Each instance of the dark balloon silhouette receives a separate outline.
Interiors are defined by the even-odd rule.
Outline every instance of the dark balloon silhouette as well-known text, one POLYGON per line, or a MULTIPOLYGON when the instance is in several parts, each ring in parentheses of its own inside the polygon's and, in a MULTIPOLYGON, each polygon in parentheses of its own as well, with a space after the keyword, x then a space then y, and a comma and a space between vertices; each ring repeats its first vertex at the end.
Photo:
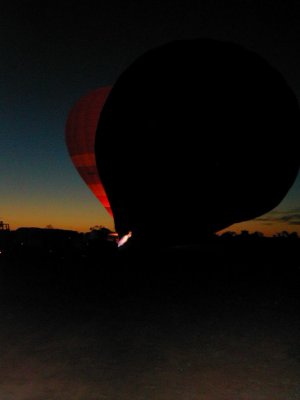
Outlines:
POLYGON ((299 168, 299 154, 297 142, 300 126, 299 109, 296 97, 280 73, 258 55, 235 44, 206 39, 193 39, 173 42, 149 51, 132 63, 121 75, 113 87, 105 103, 97 129, 95 151, 98 170, 108 196, 115 220, 116 229, 121 236, 131 231, 133 236, 142 240, 158 240, 159 236, 173 244, 194 242, 234 223, 255 218, 277 206, 294 182, 299 168))

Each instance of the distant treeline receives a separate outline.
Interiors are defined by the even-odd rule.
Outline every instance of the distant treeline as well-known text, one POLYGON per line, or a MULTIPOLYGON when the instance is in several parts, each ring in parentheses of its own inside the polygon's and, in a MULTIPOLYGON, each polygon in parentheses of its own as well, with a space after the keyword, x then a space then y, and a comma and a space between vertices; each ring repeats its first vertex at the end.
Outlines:
MULTIPOLYGON (((55 229, 51 227, 44 228, 20 228, 14 231, 0 230, 0 257, 8 256, 18 257, 30 254, 48 255, 50 257, 87 257, 95 252, 106 251, 110 252, 117 250, 117 235, 106 227, 100 226, 93 226, 88 233, 81 233, 76 231, 59 229, 55 229)), ((281 243, 299 243, 300 238, 297 232, 290 233, 286 231, 280 232, 270 237, 265 236, 260 232, 250 233, 244 229, 240 234, 232 231, 228 231, 219 235, 217 234, 207 239, 207 244, 223 245, 228 246, 244 245, 256 243, 260 245, 271 245, 281 243)), ((156 246, 155 239, 153 237, 152 249, 156 246)))
POLYGON ((133 241, 118 250, 116 234, 105 227, 95 226, 88 233, 49 228, 20 228, 14 231, 0 230, 0 277, 3 281, 25 283, 41 290, 46 287, 76 290, 86 288, 84 293, 98 293, 100 289, 104 293, 114 293, 154 287, 154 292, 173 285, 175 289, 185 287, 187 292, 191 288, 198 290, 199 282, 206 282, 210 278, 224 281, 237 279, 255 282, 272 279, 282 280, 286 278, 292 282, 298 283, 300 278, 299 237, 297 233, 282 232, 268 238, 261 233, 244 231, 239 234, 232 232, 227 232, 202 239, 201 243, 195 242, 178 246, 163 246, 160 238, 155 238, 145 246, 139 246, 133 241))
POLYGON ((17 258, 31 256, 37 256, 35 257, 46 256, 52 258, 58 258, 62 259, 67 258, 86 257, 97 249, 101 249, 111 251, 117 247, 116 238, 113 232, 106 228, 101 226, 91 228, 90 232, 82 233, 76 231, 50 228, 37 228, 25 227, 12 231, 4 230, 0 231, 0 256, 3 257, 17 258))
POLYGON ((267 236, 267 237, 261 232, 260 231, 256 231, 251 233, 250 232, 246 230, 242 230, 239 234, 233 231, 227 231, 222 234, 217 236, 223 239, 234 239, 232 238, 239 239, 269 239, 267 240, 274 239, 289 239, 296 240, 300 238, 298 233, 297 232, 293 232, 283 231, 276 233, 271 237, 267 236))

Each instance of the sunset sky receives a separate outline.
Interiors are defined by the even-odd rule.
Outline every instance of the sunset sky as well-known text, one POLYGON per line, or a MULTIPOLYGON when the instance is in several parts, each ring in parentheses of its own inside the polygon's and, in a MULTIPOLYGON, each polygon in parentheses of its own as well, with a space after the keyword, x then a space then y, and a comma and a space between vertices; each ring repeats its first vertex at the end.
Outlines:
MULTIPOLYGON (((86 231, 93 225, 103 225, 113 229, 113 220, 86 186, 74 168, 66 149, 64 131, 68 112, 79 97, 96 88, 113 84, 119 75, 132 61, 146 50, 171 40, 201 36, 237 42, 262 55, 283 74, 300 100, 300 3, 296 1, 264 1, 256 5, 251 1, 200 1, 192 6, 186 1, 113 1, 82 2, 46 2, 25 1, 19 2, 10 2, 1 9, 0 18, 0 103, 0 146, 1 150, 0 165, 0 220, 10 223, 12 230, 22 226, 46 227, 50 223, 53 227, 86 231)), ((258 230, 268 234, 284 230, 300 232, 300 176, 282 203, 273 211, 255 220, 232 226, 230 230, 237 229, 258 230)), ((167 229, 162 221, 157 221, 162 229, 167 229)), ((184 216, 184 210, 178 210, 178 217, 184 216)), ((184 83, 183 76, 178 84, 184 83)))

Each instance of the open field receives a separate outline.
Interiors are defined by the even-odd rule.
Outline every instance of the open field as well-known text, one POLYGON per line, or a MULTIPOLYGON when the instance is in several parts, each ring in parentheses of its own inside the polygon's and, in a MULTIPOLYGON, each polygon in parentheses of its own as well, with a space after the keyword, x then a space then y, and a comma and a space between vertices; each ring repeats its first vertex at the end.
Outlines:
POLYGON ((297 265, 281 265, 277 265, 272 275, 272 259, 268 266, 246 261, 237 262, 194 250, 175 254, 171 252, 158 259, 154 256, 124 257, 110 265, 106 275, 78 264, 73 275, 69 266, 69 275, 61 273, 44 273, 31 266, 31 275, 26 273, 27 265, 17 275, 17 266, 13 275, 2 273, 0 315, 0 400, 102 400, 184 399, 193 400, 295 400, 300 398, 300 350, 299 277, 297 265))

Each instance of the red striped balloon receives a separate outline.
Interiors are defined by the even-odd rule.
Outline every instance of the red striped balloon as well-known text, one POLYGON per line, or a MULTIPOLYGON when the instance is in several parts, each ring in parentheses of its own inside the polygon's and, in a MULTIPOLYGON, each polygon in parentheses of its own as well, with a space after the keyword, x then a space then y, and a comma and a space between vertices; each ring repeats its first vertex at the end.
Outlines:
POLYGON ((111 87, 104 87, 95 90, 82 97, 75 103, 68 116, 65 131, 65 136, 67 147, 73 163, 80 175, 87 185, 99 200, 111 216, 113 216, 111 208, 104 188, 101 181, 97 169, 94 148, 96 131, 100 115, 111 87))

